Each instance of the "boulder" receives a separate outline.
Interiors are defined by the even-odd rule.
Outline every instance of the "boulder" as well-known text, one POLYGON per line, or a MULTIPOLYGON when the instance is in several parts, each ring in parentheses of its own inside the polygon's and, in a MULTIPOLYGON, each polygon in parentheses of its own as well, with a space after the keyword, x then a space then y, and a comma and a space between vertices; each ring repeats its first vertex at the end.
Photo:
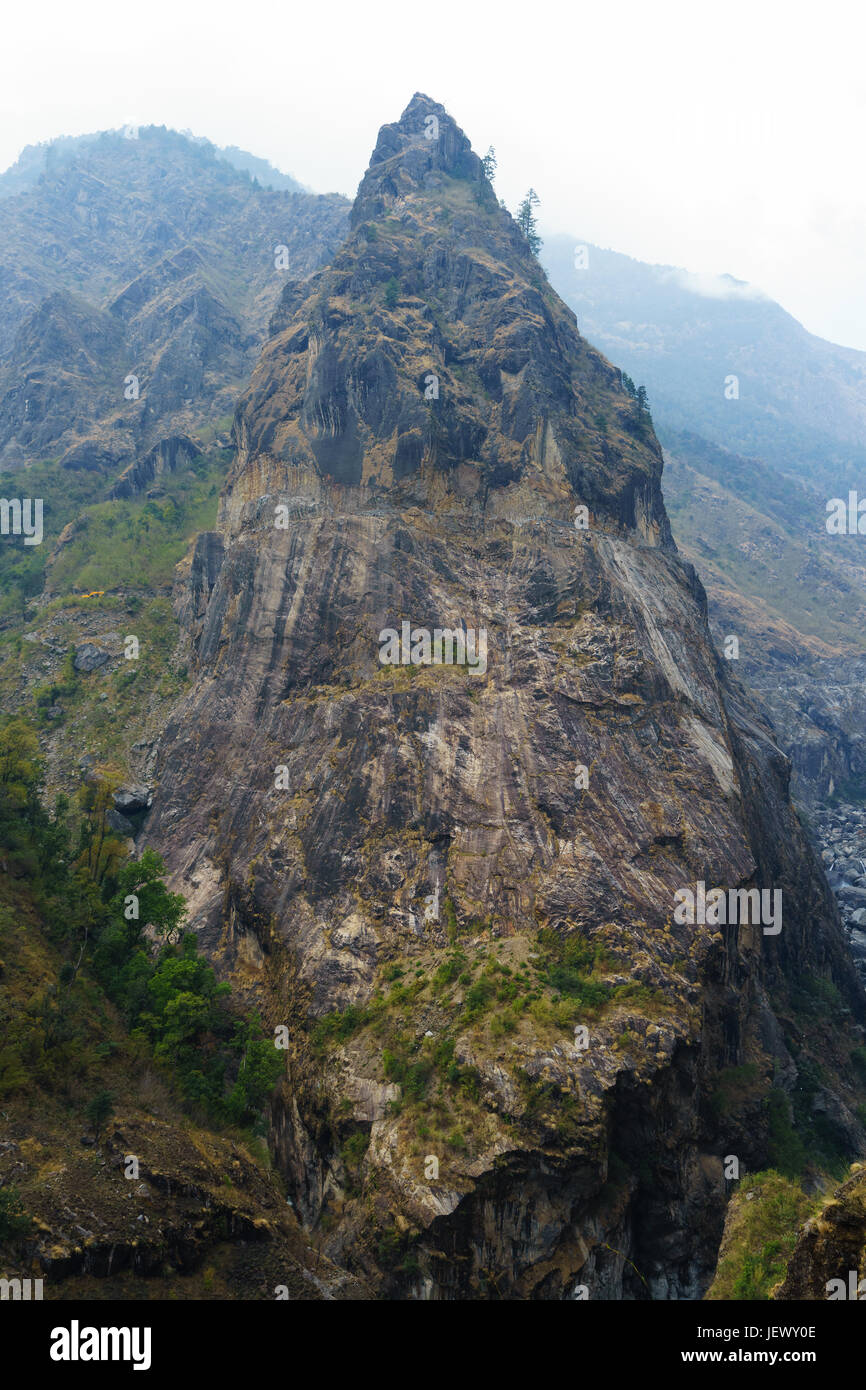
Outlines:
POLYGON ((92 643, 84 643, 76 648, 74 660, 74 669, 80 672, 89 673, 105 665, 110 660, 110 653, 92 643))
MULTIPOLYGON (((113 796, 115 809, 124 816, 138 813, 145 810, 150 806, 152 799, 152 793, 151 789, 141 784, 129 784, 118 787, 113 796)), ((863 898, 866 899, 866 891, 863 898)))

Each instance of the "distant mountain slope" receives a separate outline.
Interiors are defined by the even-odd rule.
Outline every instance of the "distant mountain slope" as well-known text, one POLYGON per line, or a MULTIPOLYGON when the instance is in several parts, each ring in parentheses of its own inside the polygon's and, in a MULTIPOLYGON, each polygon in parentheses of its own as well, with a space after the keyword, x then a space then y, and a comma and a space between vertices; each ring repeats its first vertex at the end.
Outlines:
POLYGON ((638 381, 647 385, 657 428, 693 431, 734 452, 761 459, 830 491, 863 478, 866 464, 866 353, 835 345, 812 335, 781 307, 752 287, 729 276, 701 276, 670 267, 652 265, 587 244, 585 257, 574 252, 583 243, 571 236, 547 237, 542 257, 554 285, 578 315, 581 331, 638 381), (726 397, 726 378, 738 377, 738 398, 726 397))
POLYGON ((825 505, 810 490, 764 463, 734 454, 688 432, 667 437, 664 491, 678 545, 697 566, 710 594, 712 616, 719 629, 740 635, 743 658, 760 667, 782 658, 795 661, 802 655, 829 655, 861 648, 866 634, 866 544, 863 537, 829 535, 824 525, 825 505))
POLYGON ((308 276, 342 242, 347 224, 347 200, 260 185, 284 179, 263 162, 159 127, 145 127, 133 138, 111 132, 29 149, 0 180, 0 470, 3 496, 43 498, 45 542, 26 549, 20 538, 6 537, 0 551, 0 698, 6 708, 39 710, 50 786, 75 784, 82 752, 126 769, 134 743, 146 735, 175 684, 168 665, 175 632, 164 595, 190 536, 214 520, 217 495, 230 461, 229 428, 236 398, 250 376, 274 306, 285 285, 308 276), (114 655, 95 682, 79 680, 77 692, 58 675, 70 648, 103 643, 114 655), (118 621, 142 640, 142 660, 130 665, 116 646, 118 621), (119 684, 98 689, 111 671, 119 684), (245 160, 256 176, 232 166, 245 160))
MULTIPOLYGON (((20 190, 0 200, 0 466, 10 467, 57 456, 66 468, 111 468, 128 463, 167 434, 194 433, 206 419, 230 414, 235 394, 249 375, 273 305, 286 280, 306 276, 343 238, 347 205, 344 199, 262 188, 209 144, 157 127, 145 127, 132 139, 115 132, 48 146, 41 157, 25 151, 22 169, 9 171, 20 190), (82 341, 92 344, 87 371, 80 373, 82 341)), ((231 150, 227 156, 258 162, 231 150)))
MULTIPOLYGON (((127 139, 139 139, 143 128, 146 133, 155 127, 127 127, 119 131, 91 133, 75 137, 64 136, 24 148, 16 162, 0 175, 0 198, 11 196, 37 183, 44 174, 56 174, 62 164, 70 162, 105 135, 121 136, 127 139)), ((307 192, 311 191, 292 177, 277 169, 266 160, 234 146, 219 147, 203 137, 195 137, 184 131, 180 136, 193 144, 212 152, 240 171, 245 171, 263 187, 294 192, 307 192)))
POLYGON ((301 184, 291 176, 278 170, 266 160, 234 146, 216 147, 218 155, 240 170, 246 172, 264 188, 297 192, 313 192, 306 186, 301 184))
POLYGON ((748 665, 866 649, 866 537, 828 535, 826 501, 866 481, 866 355, 814 338, 776 303, 728 276, 714 278, 647 264, 589 245, 576 255, 574 237, 551 237, 544 248, 551 279, 578 314, 581 329, 647 388, 656 431, 667 451, 663 487, 677 543, 699 569, 708 589, 711 615, 718 628, 752 636, 743 655, 748 665), (739 397, 726 399, 725 380, 736 375, 739 397))

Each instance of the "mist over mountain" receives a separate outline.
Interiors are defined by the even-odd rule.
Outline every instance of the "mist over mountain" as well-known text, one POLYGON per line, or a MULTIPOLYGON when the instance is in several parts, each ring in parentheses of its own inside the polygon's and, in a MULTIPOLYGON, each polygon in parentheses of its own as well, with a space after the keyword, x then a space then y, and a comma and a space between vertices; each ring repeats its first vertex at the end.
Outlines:
POLYGON ((114 131, 96 132, 79 136, 61 136, 46 142, 25 147, 14 164, 0 174, 0 198, 8 197, 32 187, 42 179, 56 176, 64 166, 77 161, 82 155, 93 152, 90 147, 118 137, 128 140, 150 139, 157 130, 164 136, 177 136, 211 155, 228 163, 234 168, 247 173, 263 187, 294 192, 311 192, 290 175, 277 170, 266 160, 236 146, 218 147, 204 137, 195 137, 189 132, 168 131, 165 127, 145 126, 127 126, 114 131))
POLYGON ((562 234, 548 237, 541 257, 554 283, 576 313, 583 332, 649 392, 655 421, 664 435, 685 430, 696 433, 731 452, 760 459, 832 496, 857 481, 866 462, 866 353, 829 343, 809 333, 790 314, 755 288, 726 275, 706 276, 666 266, 650 265, 562 234))

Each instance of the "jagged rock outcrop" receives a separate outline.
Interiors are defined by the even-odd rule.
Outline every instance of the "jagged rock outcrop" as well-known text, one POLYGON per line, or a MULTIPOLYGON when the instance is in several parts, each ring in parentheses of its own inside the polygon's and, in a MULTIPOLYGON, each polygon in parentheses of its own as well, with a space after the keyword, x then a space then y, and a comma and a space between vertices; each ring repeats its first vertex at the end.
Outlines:
POLYGON ((772 1296, 780 1301, 797 1300, 861 1301, 866 1297, 866 1172, 858 1163, 852 1176, 835 1191, 819 1212, 803 1225, 783 1279, 772 1296))
POLYGON ((287 1080, 274 1104, 272 1146, 303 1219, 322 1224, 330 1257, 363 1270, 392 1295, 419 1297, 699 1297, 711 1276, 725 1212, 724 1156, 756 1168, 768 1158, 770 1088, 784 1110, 809 1051, 820 1044, 827 1087, 840 1098, 841 1147, 863 1146, 848 1055, 865 1007, 828 889, 788 801, 788 763, 712 648, 702 586, 673 546, 660 492, 661 450, 616 370, 585 342, 493 191, 466 139, 442 107, 417 94, 398 122, 383 128, 352 213, 350 237, 325 270, 286 289, 235 424, 238 457, 221 499, 218 522, 180 569, 176 599, 194 682, 161 739, 157 790, 144 834, 165 856, 205 947, 290 1041, 287 1080), (781 930, 677 921, 677 892, 699 885, 782 892, 781 930), (805 973, 822 977, 842 1013, 800 1028, 788 988, 805 973), (450 630, 450 656, 465 643, 475 662, 431 662, 420 630, 450 630), (715 1106, 725 1069, 746 1066, 752 1083, 715 1106))
POLYGON ((141 494, 163 474, 173 472, 180 466, 196 459, 201 455, 201 450, 185 435, 176 435, 160 441, 140 459, 127 467, 109 493, 110 498, 130 498, 141 494))

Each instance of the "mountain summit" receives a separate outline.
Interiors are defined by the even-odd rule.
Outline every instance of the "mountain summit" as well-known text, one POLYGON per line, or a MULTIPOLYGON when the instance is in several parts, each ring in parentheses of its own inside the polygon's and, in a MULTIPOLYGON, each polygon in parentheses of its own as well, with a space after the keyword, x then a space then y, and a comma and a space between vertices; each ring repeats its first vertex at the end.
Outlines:
MULTIPOLYGON (((592 507, 611 524, 639 528, 645 537, 670 544, 659 489, 661 456, 654 438, 621 386, 618 372, 579 337, 574 316, 555 295, 512 217, 501 207, 468 140, 442 107, 417 94, 397 124, 383 127, 351 213, 351 234, 326 271, 288 288, 270 326, 272 335, 238 414, 239 459, 235 477, 242 493, 246 460, 255 456, 364 493, 364 505, 388 491, 406 500, 429 501, 435 490, 480 508, 553 518, 570 527, 575 502, 592 507)), ((273 483, 293 486, 285 472, 273 483)))
POLYGON ((865 1000, 844 951, 836 910, 787 797, 787 764, 711 646, 702 587, 674 551, 660 493, 661 455, 647 414, 622 388, 618 371, 584 341, 445 109, 417 94, 396 124, 383 126, 352 212, 350 236, 327 267, 285 288, 261 358, 235 416, 236 461, 223 492, 216 530, 201 535, 179 574, 175 597, 192 681, 159 746, 159 783, 145 831, 187 897, 203 948, 288 1042, 286 1077, 273 1106, 271 1143, 298 1213, 321 1230, 331 1259, 356 1266, 383 1291, 413 1297, 699 1297, 711 1276, 724 1218, 729 1156, 750 1171, 765 1166, 820 1044, 825 1102, 816 1152, 831 1128, 841 1151, 863 1143, 848 1055, 865 1000), (802 972, 820 973, 851 1014, 799 1026, 802 972), (713 888, 725 904, 751 892, 760 915, 713 917, 704 909, 713 888), (724 1089, 731 1068, 747 1068, 750 1085, 724 1089))

